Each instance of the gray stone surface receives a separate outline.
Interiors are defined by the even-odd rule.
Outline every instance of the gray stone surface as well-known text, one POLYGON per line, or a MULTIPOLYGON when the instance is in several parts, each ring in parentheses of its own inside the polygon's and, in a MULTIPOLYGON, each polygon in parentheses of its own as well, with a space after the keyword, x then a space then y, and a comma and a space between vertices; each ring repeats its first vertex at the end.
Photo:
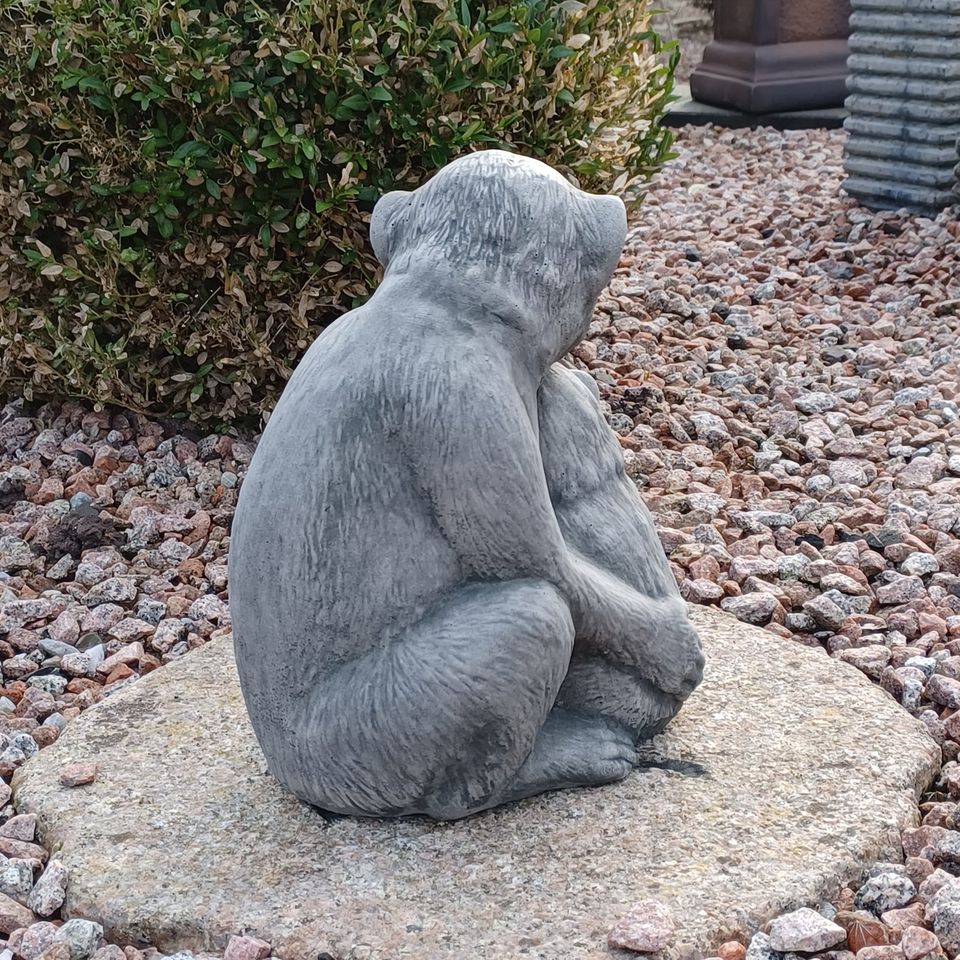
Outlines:
MULTIPOLYGON (((956 0, 909 0, 909 11, 916 13, 948 14, 956 12, 956 0)), ((854 4, 855 8, 862 11, 889 12, 904 11, 903 0, 857 0, 854 4)))
POLYGON ((900 140, 863 138, 851 136, 848 141, 850 153, 862 157, 874 157, 888 160, 930 165, 938 168, 952 161, 955 151, 952 143, 941 146, 937 146, 900 140))
POLYGON ((702 677, 703 654, 650 516, 624 469, 621 449, 601 410, 596 382, 558 363, 586 334, 598 295, 618 264, 626 234, 626 211, 619 197, 584 193, 542 162, 496 149, 460 156, 415 191, 391 191, 376 204, 370 226, 371 243, 384 267, 383 280, 370 299, 326 328, 312 344, 283 391, 250 464, 232 524, 229 565, 237 665, 252 724, 274 776, 300 798, 336 813, 454 819, 542 791, 612 782, 630 774, 638 743, 661 731, 702 677))
POLYGON ((960 134, 960 118, 956 123, 941 126, 891 118, 864 116, 848 117, 844 124, 845 129, 852 135, 860 135, 866 138, 873 138, 879 142, 886 141, 913 143, 938 146, 951 144, 960 134))
POLYGON ((884 74, 892 78, 897 77, 919 78, 940 81, 960 80, 960 59, 928 59, 916 56, 899 59, 867 54, 852 54, 848 60, 848 67, 852 73, 872 74, 884 74))
POLYGON ((894 97, 866 96, 859 94, 852 94, 846 101, 847 108, 853 116, 862 113, 888 118, 905 119, 912 122, 951 125, 956 122, 957 116, 955 104, 938 102, 925 99, 921 100, 903 99, 894 97))
POLYGON ((955 202, 953 160, 946 152, 960 131, 960 0, 852 0, 847 109, 851 115, 844 123, 850 136, 845 150, 846 191, 873 208, 902 207, 930 214, 955 202))
POLYGON ((650 745, 643 768, 616 785, 547 794, 452 824, 420 820, 323 819, 270 778, 247 719, 227 642, 217 642, 157 671, 87 712, 16 775, 15 802, 20 811, 37 813, 41 835, 71 872, 65 914, 96 920, 116 942, 147 940, 170 952, 179 949, 222 949, 229 936, 242 931, 271 942, 284 960, 314 960, 322 950, 338 960, 516 960, 601 960, 608 931, 639 901, 658 900, 672 913, 678 928, 667 957, 710 952, 722 939, 746 934, 781 911, 821 902, 869 862, 900 856, 899 829, 916 822, 915 796, 934 774, 938 750, 920 725, 854 669, 709 609, 693 608, 692 617, 709 653, 706 678, 674 723, 650 745), (63 763, 95 759, 99 777, 87 788, 65 789, 58 780, 63 763))
POLYGON ((888 56, 909 56, 952 59, 960 59, 960 49, 953 38, 894 34, 857 33, 850 37, 850 52, 873 54, 888 56))
POLYGON ((894 176, 902 182, 924 187, 931 187, 948 191, 953 185, 953 165, 947 163, 931 165, 919 163, 908 163, 877 159, 849 156, 846 161, 846 168, 849 174, 864 177, 872 177, 883 180, 894 176))
POLYGON ((863 5, 857 0, 852 0, 853 11, 850 18, 851 29, 855 32, 907 35, 913 34, 938 36, 947 38, 960 37, 960 21, 954 4, 948 2, 944 11, 940 13, 917 10, 915 6, 915 0, 903 0, 899 3, 889 3, 888 10, 880 11, 860 9, 863 5))
POLYGON ((858 74, 854 73, 849 77, 848 88, 851 92, 868 96, 893 97, 908 100, 927 100, 937 102, 953 103, 960 100, 960 81, 951 80, 947 81, 928 79, 912 79, 899 76, 881 76, 858 74))

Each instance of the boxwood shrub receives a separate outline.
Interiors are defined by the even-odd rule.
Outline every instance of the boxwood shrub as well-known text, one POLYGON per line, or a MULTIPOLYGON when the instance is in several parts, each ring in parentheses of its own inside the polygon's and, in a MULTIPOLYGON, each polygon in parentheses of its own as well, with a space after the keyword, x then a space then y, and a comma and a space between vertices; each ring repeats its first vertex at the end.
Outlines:
POLYGON ((378 270, 367 240, 368 213, 382 191, 414 186, 463 151, 496 146, 521 151, 555 165, 587 189, 632 195, 667 157, 672 138, 656 122, 670 98, 677 51, 653 32, 644 0, 483 3, 437 0, 0 0, 0 390, 35 400, 71 396, 157 414, 232 422, 268 411, 299 356, 324 324, 368 295, 378 270))

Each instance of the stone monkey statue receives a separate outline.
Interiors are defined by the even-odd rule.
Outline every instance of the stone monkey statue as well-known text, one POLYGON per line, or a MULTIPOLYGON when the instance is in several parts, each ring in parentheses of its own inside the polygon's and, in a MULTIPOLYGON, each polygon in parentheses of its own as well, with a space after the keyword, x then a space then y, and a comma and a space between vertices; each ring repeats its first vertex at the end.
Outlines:
POLYGON ((416 191, 389 193, 375 207, 370 236, 386 275, 369 302, 332 323, 306 352, 269 421, 238 498, 229 562, 237 663, 247 708, 271 772, 298 797, 330 812, 375 816, 424 815, 450 820, 553 788, 601 784, 625 778, 636 761, 636 743, 662 729, 701 679, 703 655, 647 512, 623 469, 620 447, 602 417, 594 382, 556 363, 584 336, 597 297, 618 262, 627 227, 620 199, 581 192, 540 161, 488 150, 457 159, 416 191))

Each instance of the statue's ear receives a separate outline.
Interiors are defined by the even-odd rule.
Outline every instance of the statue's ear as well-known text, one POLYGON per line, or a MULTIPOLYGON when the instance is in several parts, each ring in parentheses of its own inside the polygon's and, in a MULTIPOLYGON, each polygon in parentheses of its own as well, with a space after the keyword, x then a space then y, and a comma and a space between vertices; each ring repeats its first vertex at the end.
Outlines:
POLYGON ((386 268, 397 247, 409 199, 412 194, 408 191, 393 191, 384 195, 376 204, 372 214, 370 226, 370 242, 378 259, 386 268))

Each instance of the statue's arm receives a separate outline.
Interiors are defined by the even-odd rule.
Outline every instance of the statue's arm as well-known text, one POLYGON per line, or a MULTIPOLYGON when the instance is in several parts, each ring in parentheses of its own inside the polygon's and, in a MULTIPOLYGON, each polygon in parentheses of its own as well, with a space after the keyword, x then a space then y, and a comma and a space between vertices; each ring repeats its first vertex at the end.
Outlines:
POLYGON ((408 440, 406 459, 445 539, 455 552, 466 577, 483 580, 541 579, 554 585, 568 602, 578 640, 615 655, 619 650, 623 662, 633 663, 662 689, 682 695, 688 692, 687 669, 664 639, 667 628, 687 621, 685 608, 677 595, 676 606, 648 598, 567 548, 549 496, 537 430, 512 382, 505 378, 441 379, 431 377, 433 396, 443 396, 442 418, 435 407, 408 406, 409 419, 403 434, 408 440))
POLYGON ((587 375, 555 364, 543 381, 538 398, 539 438, 547 483, 583 603, 577 618, 579 646, 648 671, 649 677, 663 689, 676 693, 689 687, 690 663, 700 660, 700 644, 688 621, 687 611, 668 566, 650 516, 622 468, 622 453, 600 410, 595 382, 587 375))
POLYGON ((536 429, 513 382, 506 376, 474 364, 470 375, 447 367, 429 372, 430 392, 423 403, 415 395, 405 403, 405 423, 399 432, 404 444, 404 459, 445 540, 454 549, 466 577, 483 580, 542 579, 561 587, 570 562, 548 494, 536 429))

